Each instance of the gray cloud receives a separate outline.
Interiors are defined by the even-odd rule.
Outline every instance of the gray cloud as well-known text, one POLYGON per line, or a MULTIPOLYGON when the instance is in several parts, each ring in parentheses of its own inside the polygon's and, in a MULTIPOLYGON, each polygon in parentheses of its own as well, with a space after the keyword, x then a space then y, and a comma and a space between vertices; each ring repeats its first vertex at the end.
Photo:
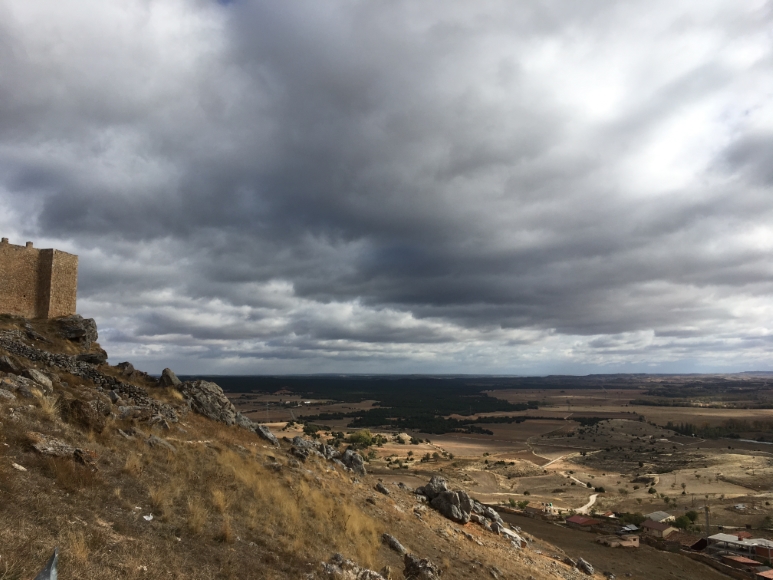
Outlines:
POLYGON ((0 7, 0 225, 12 237, 31 237, 81 255, 81 312, 98 318, 111 359, 132 357, 155 371, 171 361, 184 371, 251 372, 377 371, 410 372, 581 372, 592 370, 769 368, 773 282, 773 204, 771 172, 771 4, 575 1, 515 5, 507 2, 183 2, 167 0, 127 2, 121 8, 94 2, 25 3, 9 0, 0 7))

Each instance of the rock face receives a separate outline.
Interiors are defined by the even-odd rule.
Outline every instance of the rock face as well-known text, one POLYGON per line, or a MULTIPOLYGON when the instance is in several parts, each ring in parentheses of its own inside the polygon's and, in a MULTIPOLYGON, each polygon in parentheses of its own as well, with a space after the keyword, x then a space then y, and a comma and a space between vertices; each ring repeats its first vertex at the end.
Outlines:
POLYGON ((405 554, 404 559, 404 572, 405 580, 438 580, 441 576, 441 570, 428 559, 421 559, 411 554, 405 554))
POLYGON ((182 384, 182 383, 171 369, 165 368, 162 372, 161 376, 159 380, 159 386, 164 387, 177 387, 182 384))
POLYGON ((78 314, 55 319, 56 332, 63 338, 80 345, 86 352, 90 349, 93 342, 96 342, 98 338, 97 326, 94 319, 85 319, 78 314))
POLYGON ((237 411, 218 385, 208 381, 200 380, 178 384, 177 388, 194 411, 211 419, 229 425, 235 425, 237 421, 237 411))

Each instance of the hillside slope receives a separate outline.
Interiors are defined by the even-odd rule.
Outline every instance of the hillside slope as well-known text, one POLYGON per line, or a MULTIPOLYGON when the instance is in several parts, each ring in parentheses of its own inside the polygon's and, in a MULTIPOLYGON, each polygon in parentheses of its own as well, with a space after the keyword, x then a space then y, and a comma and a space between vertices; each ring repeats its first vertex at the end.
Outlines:
MULTIPOLYGON (((474 523, 461 525, 439 515, 406 486, 390 485, 377 492, 377 479, 356 472, 339 460, 331 460, 292 441, 271 442, 240 417, 234 417, 217 395, 198 386, 164 381, 167 386, 128 365, 107 366, 94 329, 78 332, 79 319, 68 321, 70 332, 58 321, 32 321, 0 316, 0 580, 33 579, 55 548, 60 547, 59 578, 134 578, 225 579, 266 578, 379 578, 369 573, 331 559, 336 553, 387 578, 404 578, 405 557, 384 542, 383 533, 388 533, 419 559, 429 559, 445 578, 588 578, 575 569, 531 549, 515 547, 508 535, 498 535, 474 523)), ((417 572, 414 578, 433 578, 431 569, 417 572)))

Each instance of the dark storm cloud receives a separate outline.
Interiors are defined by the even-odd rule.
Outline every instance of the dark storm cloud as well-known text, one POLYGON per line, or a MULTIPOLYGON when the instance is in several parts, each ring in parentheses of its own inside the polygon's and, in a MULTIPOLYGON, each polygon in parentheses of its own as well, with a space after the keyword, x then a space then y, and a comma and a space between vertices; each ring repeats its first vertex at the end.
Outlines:
POLYGON ((81 311, 98 317, 110 350, 155 365, 170 359, 189 370, 247 371, 408 370, 467 372, 608 368, 624 365, 765 365, 771 335, 773 278, 773 220, 770 2, 612 2, 600 1, 515 4, 504 2, 159 2, 128 2, 122 9, 101 4, 7 2, 0 11, 0 158, 0 226, 15 235, 34 236, 81 255, 81 311))

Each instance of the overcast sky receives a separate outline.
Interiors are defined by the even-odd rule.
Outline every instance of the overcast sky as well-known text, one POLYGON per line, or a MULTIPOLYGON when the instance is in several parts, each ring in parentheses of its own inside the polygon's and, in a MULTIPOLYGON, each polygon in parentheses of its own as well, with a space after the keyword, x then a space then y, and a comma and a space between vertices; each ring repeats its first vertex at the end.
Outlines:
POLYGON ((13 243, 60 248, 80 255, 79 312, 96 319, 112 364, 127 359, 154 373, 169 365, 180 373, 311 373, 315 372, 552 373, 773 370, 773 3, 759 0, 547 0, 524 2, 485 0, 230 0, 0 0, 0 232, 13 243))

